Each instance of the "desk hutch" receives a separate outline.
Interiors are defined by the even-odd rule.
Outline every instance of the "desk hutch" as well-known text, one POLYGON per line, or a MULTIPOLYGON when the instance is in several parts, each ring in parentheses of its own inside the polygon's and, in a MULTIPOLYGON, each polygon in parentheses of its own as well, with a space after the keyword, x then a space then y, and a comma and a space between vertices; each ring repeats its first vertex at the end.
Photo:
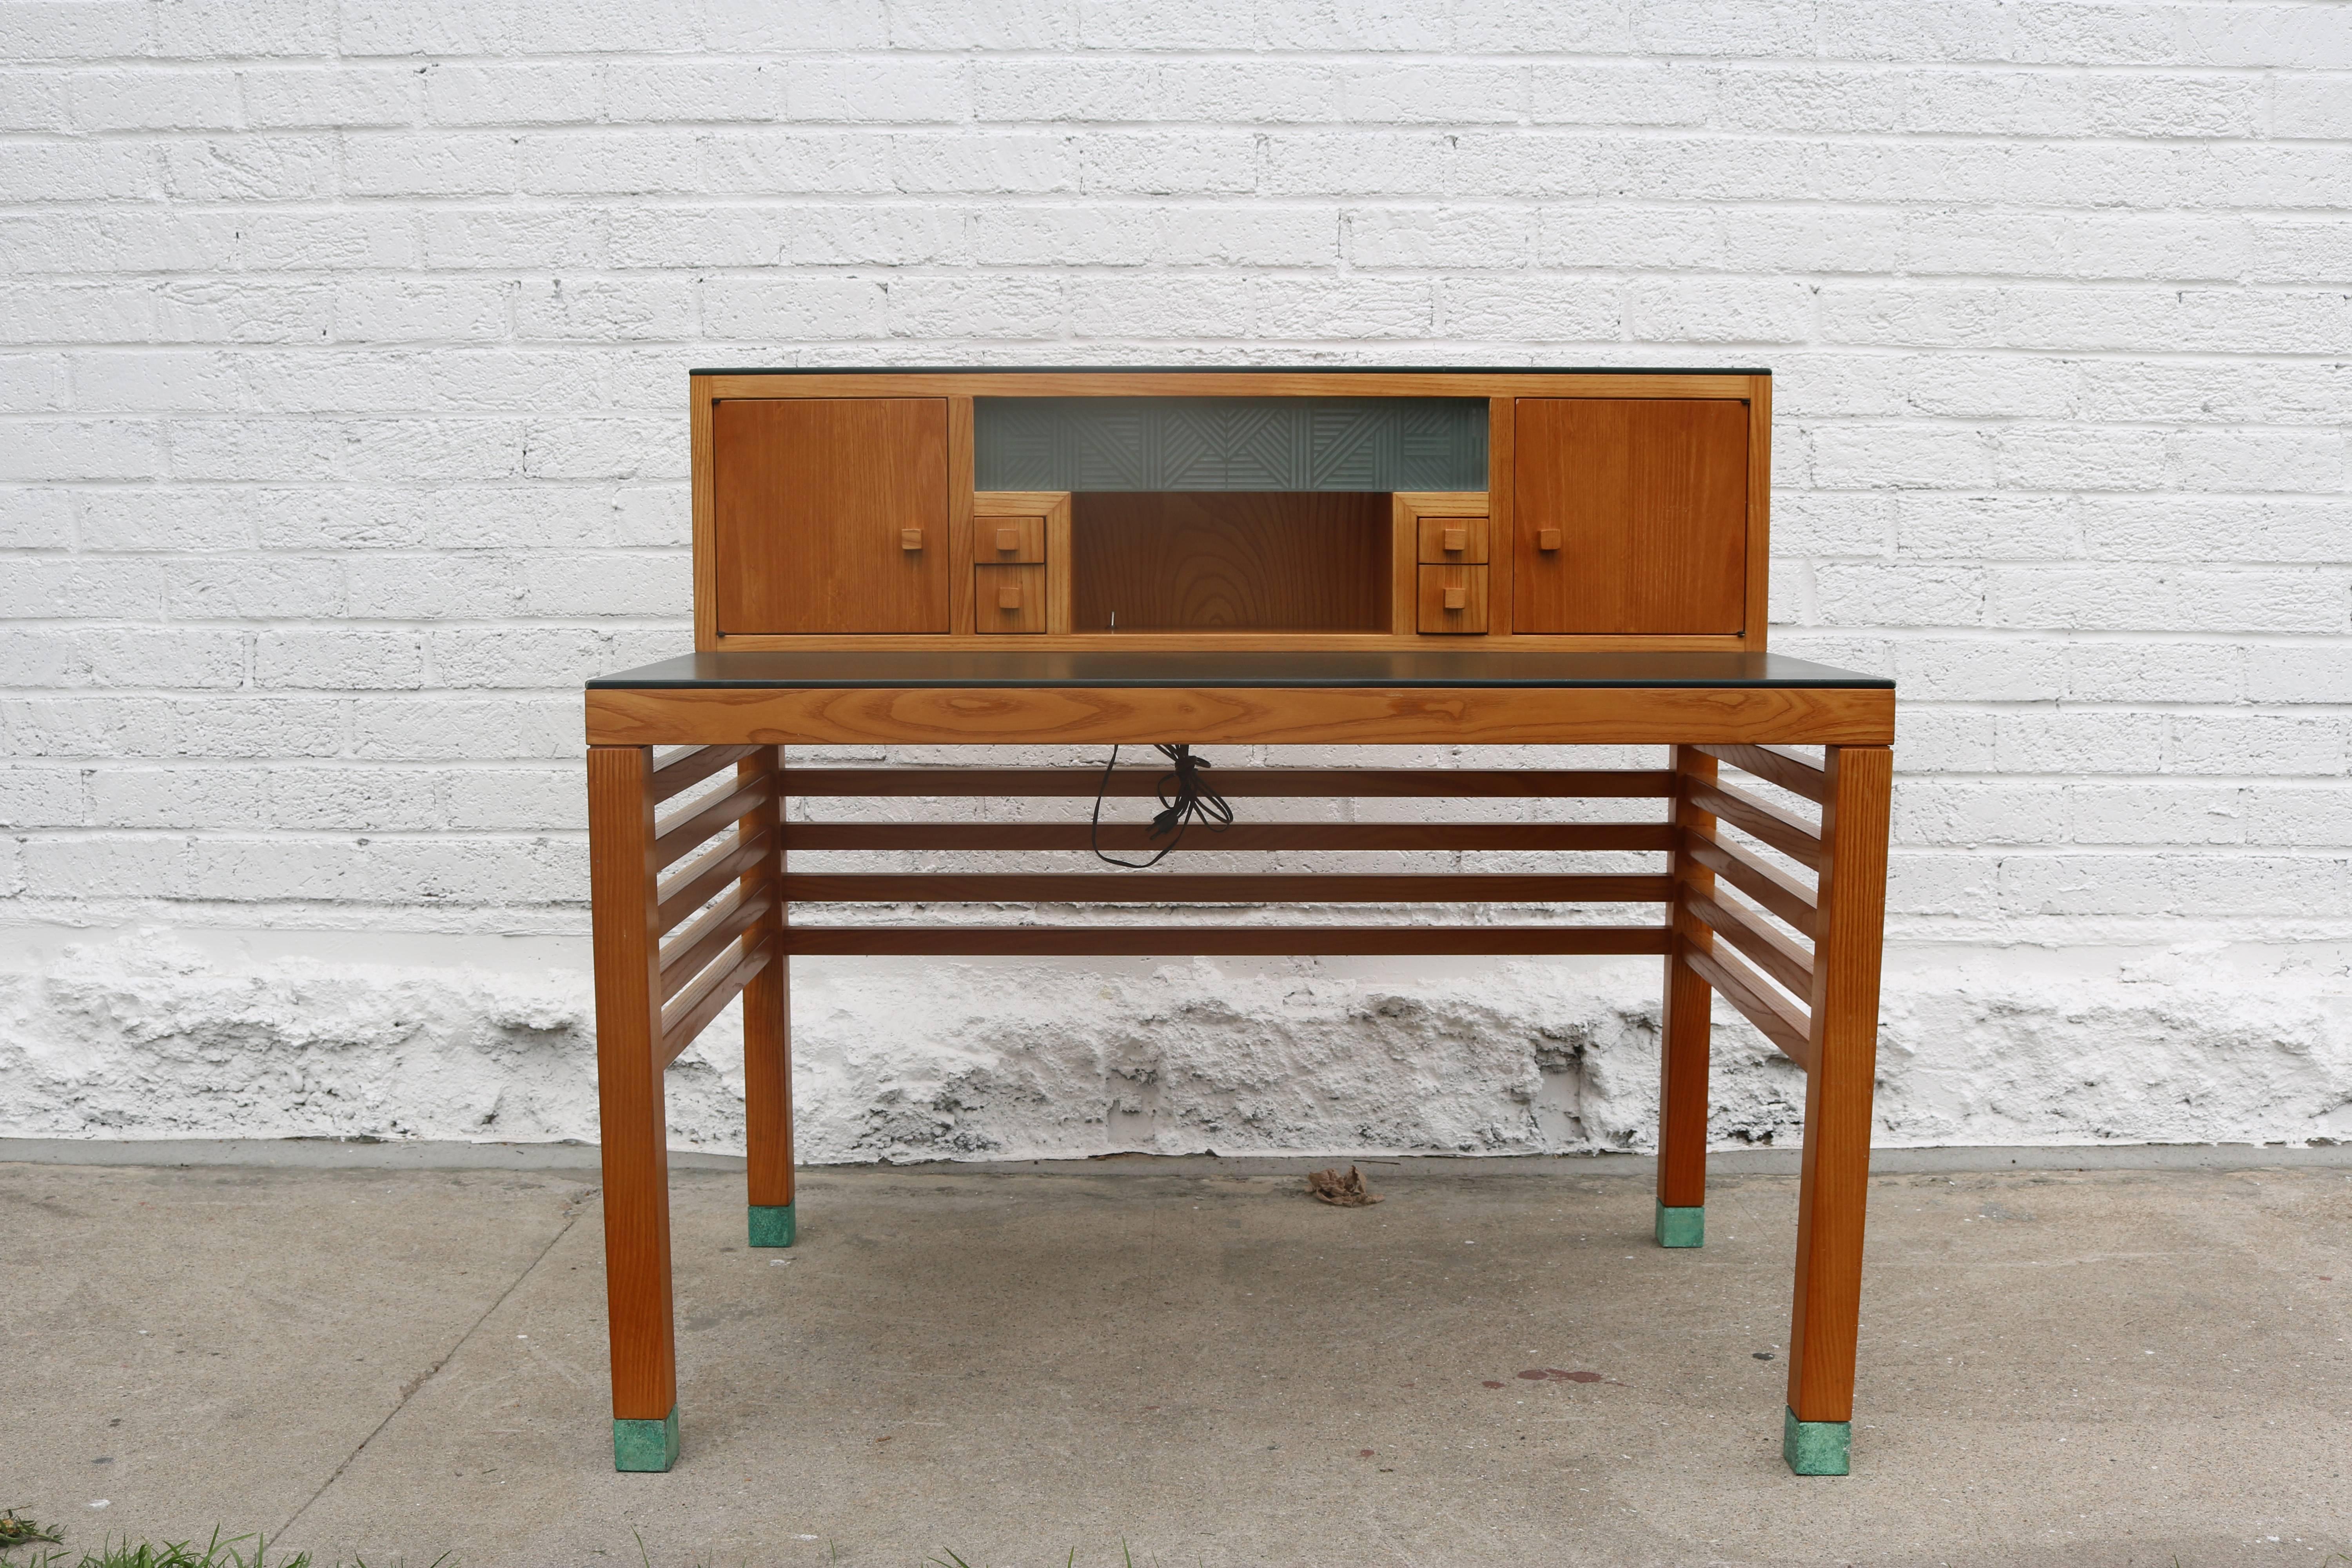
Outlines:
MULTIPOLYGON (((1872 1110, 1895 699, 1893 683, 1768 653, 1769 376, 1765 371, 976 370, 703 371, 691 376, 695 653, 588 683, 588 782, 615 1458, 621 1469, 667 1469, 679 1453, 662 1075, 735 996, 743 998, 751 1243, 789 1247, 794 1237, 787 962, 793 954, 1658 954, 1664 961, 1656 1242, 1695 1247, 1703 1240, 1710 997, 1720 994, 1807 1076, 1783 1447, 1799 1474, 1846 1472, 1872 1110), (1660 802, 1647 823, 1241 823, 1184 849, 1645 852, 1652 871, 1414 874, 837 873, 787 870, 789 850, 1069 851, 1088 847, 1084 823, 790 823, 786 797, 1092 796, 1100 768, 786 767, 785 744, 1659 745, 1664 766, 1633 770, 1217 768, 1213 783, 1227 798, 1601 797, 1660 802), (795 926, 792 902, 1061 903, 1146 900, 1202 904, 1656 906, 1644 923, 795 926)), ((1152 795, 1158 768, 1114 773, 1112 795, 1152 795)), ((1151 847, 1138 826, 1104 828, 1104 848, 1151 847)))

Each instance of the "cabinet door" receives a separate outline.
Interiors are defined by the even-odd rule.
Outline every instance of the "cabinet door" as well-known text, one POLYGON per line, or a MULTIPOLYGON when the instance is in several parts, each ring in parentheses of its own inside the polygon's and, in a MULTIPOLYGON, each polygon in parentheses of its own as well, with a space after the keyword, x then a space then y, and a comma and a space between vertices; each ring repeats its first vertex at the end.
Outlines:
POLYGON ((721 400, 714 405, 712 426, 718 614, 721 633, 947 633, 952 625, 946 401, 935 398, 785 399, 721 400))
POLYGON ((1567 634, 1738 634, 1745 628, 1748 405, 1731 399, 1517 399, 1514 429, 1515 632, 1567 634))

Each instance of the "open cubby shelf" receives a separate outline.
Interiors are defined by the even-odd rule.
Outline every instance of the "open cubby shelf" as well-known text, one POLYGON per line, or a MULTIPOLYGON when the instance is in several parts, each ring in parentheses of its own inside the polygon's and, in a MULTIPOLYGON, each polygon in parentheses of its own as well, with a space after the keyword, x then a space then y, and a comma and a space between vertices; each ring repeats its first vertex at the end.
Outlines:
POLYGON ((1144 632, 1385 632, 1391 619, 1391 499, 1388 492, 1309 491, 1093 491, 1072 495, 1073 629, 1144 632))

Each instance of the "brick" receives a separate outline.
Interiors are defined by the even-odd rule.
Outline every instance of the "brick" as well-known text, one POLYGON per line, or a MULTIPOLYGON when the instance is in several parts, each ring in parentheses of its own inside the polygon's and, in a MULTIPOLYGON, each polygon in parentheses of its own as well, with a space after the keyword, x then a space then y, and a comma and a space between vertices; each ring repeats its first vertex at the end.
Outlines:
POLYGON ((416 689, 424 684, 423 638, 415 632, 327 629, 268 630, 256 639, 254 669, 256 686, 267 689, 390 690, 416 689))
POLYGON ((246 124, 256 129, 363 128, 409 124, 415 119, 418 73, 406 67, 368 67, 341 63, 331 67, 296 66, 256 68, 238 71, 246 124))
POLYGON ((339 150, 324 136, 298 134, 250 135, 162 142, 164 187, 171 196, 183 201, 213 202, 284 201, 322 197, 337 194, 339 150))
POLYGON ((2245 669, 2249 651, 2228 642, 2156 643, 2138 640, 2070 644, 2064 650, 2063 696, 2079 700, 2113 702, 2231 704, 2249 695, 2245 669))
POLYGON ((1234 58, 1198 61, 1170 61, 1157 68, 1157 113, 1163 121, 1223 123, 1293 123, 1339 121, 1344 72, 1322 62, 1264 58, 1234 58))
POLYGON ((2294 785, 2268 781, 2242 791, 2245 842, 2250 844, 2339 847, 2352 847, 2352 788, 2345 785, 2294 785))
POLYGON ((2352 704, 2352 647, 2341 642, 2306 644, 2263 642, 2244 649, 2247 699, 2258 703, 2303 704, 2352 704))
POLYGON ((1078 0, 1079 42, 1088 49, 1254 48, 1258 43, 1254 5, 1248 0, 1201 0, 1196 4, 1171 7, 1158 0, 1078 0))
POLYGON ((1256 184, 1256 141, 1255 137, 1220 133, 1147 133, 1090 132, 1076 138, 1080 186, 1087 195, 1189 195, 1250 192, 1256 184))
POLYGON ((2084 79, 2063 73, 1997 70, 1923 70, 1906 75, 1898 129, 1913 132, 1977 135, 2068 136, 2084 134, 2091 121, 2084 79))
POLYGON ((599 67, 586 62, 538 61, 481 65, 439 63, 422 72, 425 116, 434 123, 466 126, 593 121, 598 117, 604 99, 599 67))
POLYGON ((2151 783, 2075 784, 2063 790, 2066 837, 2075 843, 2101 846, 2231 845, 2245 842, 2251 802, 2259 792, 2229 786, 2185 786, 2151 783))
POLYGON ((104 765, 88 771, 90 814, 111 827, 137 829, 248 828, 266 820, 268 773, 250 767, 176 766, 164 768, 104 765))
POLYGON ((121 836, 100 837, 42 837, 26 842, 23 851, 25 890, 28 896, 70 899, 173 897, 183 889, 188 842, 176 837, 121 836))
POLYGON ((1071 325, 1077 332, 1132 338, 1180 340, 1202 337, 1246 337, 1255 317, 1251 281, 1245 278, 1171 276, 1150 273, 1121 277, 1088 277, 1075 280, 1070 293, 1071 325))
POLYGON ((10 421, 7 440, 0 443, 0 481, 151 478, 163 471, 164 457, 161 426, 152 421, 89 419, 31 418, 10 421))
POLYGON ((785 68, 785 101, 788 113, 797 121, 883 121, 899 123, 955 122, 971 114, 971 92, 966 67, 960 61, 914 58, 851 57, 843 58, 788 60, 785 68))
POLYGON ((1525 267, 1533 259, 1535 216, 1520 208, 1468 205, 1415 208, 1384 205, 1350 211, 1346 216, 1349 261, 1359 268, 1462 268, 1525 267))
POLYGON ((2176 909, 2165 855, 2120 852, 2092 855, 2008 855, 1999 860, 1997 880, 2000 906, 2013 913, 2043 915, 2145 915, 2172 912, 2176 909))
POLYGON ((461 761, 569 757, 579 752, 579 694, 576 690, 544 696, 456 697, 436 693, 415 697, 362 697, 352 700, 352 753, 361 759, 382 761, 461 761))
POLYGON ((1983 571, 1974 567, 1877 565, 1856 563, 1822 563, 1815 572, 1817 591, 1823 616, 1832 625, 1965 626, 1980 624, 1984 617, 1986 593, 1983 571))
POLYGON ((604 72, 604 114, 612 121, 656 123, 676 122, 772 121, 783 116, 785 72, 780 62, 753 60, 680 60, 623 58, 608 62, 604 72))
POLYGON ((2346 444, 2340 430, 2263 430, 2239 428, 2225 431, 2201 430, 2176 433, 2166 439, 2179 488, 2195 490, 2325 492, 2342 490, 2346 476, 2346 444))
POLYGON ((1795 0, 1634 0, 1633 26, 1635 42, 1642 53, 1706 56, 1805 57, 1813 53, 1813 6, 1795 0))
POLYGON ((151 40, 150 7, 137 0, 14 0, 0 10, 0 58, 14 61, 46 59, 78 59, 147 54, 151 40))
POLYGON ((1811 337, 1812 289, 1803 282, 1644 281, 1635 282, 1626 289, 1627 329, 1636 339, 1684 342, 1794 342, 1811 337))
POLYGON ((982 265, 1137 266, 1157 258, 1161 216, 1151 209, 1122 206, 1022 207, 983 209, 972 215, 968 234, 971 260, 982 265))
POLYGON ((516 137, 492 131, 438 132, 360 132, 343 139, 343 177, 346 193, 356 196, 465 196, 509 195, 519 190, 519 145, 516 137))
POLYGON ((1594 5, 1586 0, 1516 0, 1512 5, 1464 7, 1454 16, 1454 47, 1459 51, 1510 55, 1527 53, 1630 54, 1635 52, 1628 7, 1616 5, 1594 5))
POLYGON ((345 568, 349 580, 349 615, 361 619, 436 620, 493 620, 513 616, 522 609, 520 573, 510 562, 468 554, 371 553, 351 557, 345 568))
POLYGON ((540 552, 524 567, 525 605, 529 614, 541 616, 684 616, 691 610, 690 559, 677 552, 614 552, 572 554, 540 552))
POLYGON ((691 280, 682 276, 530 279, 516 291, 514 301, 515 333, 525 339, 567 341, 677 340, 689 335, 695 307, 691 280))
POLYGON ((2341 715, 2304 717, 2288 715, 2200 713, 2168 715, 2162 770, 2168 773, 2201 773, 2282 779, 2297 775, 2340 776, 2346 772, 2352 722, 2341 715))
POLYGON ((151 69, 76 71, 67 78, 72 128, 85 132, 139 130, 181 131, 226 130, 238 126, 242 120, 241 92, 235 73, 215 70, 161 71, 151 69))
POLYGON ((889 17, 882 0, 835 0, 821 5, 774 5, 771 0, 709 0, 705 40, 713 49, 732 54, 813 49, 863 49, 882 47, 891 42, 889 17))
POLYGON ((1530 112, 1529 75, 1526 68, 1497 62, 1375 65, 1347 73, 1342 79, 1343 117, 1349 121, 1447 124, 1517 122, 1530 112))
POLYGON ((583 769, 575 765, 558 767, 510 766, 493 769, 462 768, 451 770, 446 785, 449 826, 456 828, 584 831, 586 826, 585 784, 583 769))
POLYGON ((488 628, 457 627, 431 632, 428 644, 436 681, 461 689, 532 688, 571 689, 594 676, 620 667, 607 633, 566 626, 527 625, 488 628))
POLYGON ((2352 503, 2338 500, 2209 497, 2094 498, 2083 502, 2086 546, 2094 558, 2107 560, 2229 561, 2250 563, 2315 563, 2341 561, 2343 540, 2352 526, 2352 503))
POLYGON ((1708 268, 1725 264, 1726 237, 1720 218, 1715 213, 1668 208, 1596 208, 1580 205, 1540 208, 1536 246, 1536 262, 1544 267, 1577 268, 1708 268))
MULTIPOLYGON (((892 135, 887 142, 887 175, 877 187, 913 193, 1027 195, 1076 190, 1078 176, 1077 143, 1070 136, 1004 132, 980 132, 953 134, 913 133, 892 135)), ((787 184, 784 189, 824 188, 787 184)))
POLYGON ((1060 331, 1064 309, 1060 286, 1056 281, 1017 275, 987 275, 973 277, 901 277, 889 283, 885 308, 889 331, 896 336, 958 338, 1013 338, 1054 336, 1060 331))
POLYGON ((523 471, 535 478, 562 479, 624 479, 659 477, 687 478, 689 450, 673 417, 575 416, 530 424, 525 435, 523 471))
POLYGON ((2047 844, 2051 831, 2052 791, 2038 784, 1996 784, 1909 780, 1895 794, 1892 836, 1895 844, 1979 847, 1986 846, 2047 844))
POLYGON ((1811 433, 1812 483, 1837 489, 1914 488, 1981 490, 1994 487, 1995 440, 1985 432, 1964 428, 1858 425, 1825 426, 1811 433))
POLYGON ((519 138, 520 190, 536 195, 654 195, 698 193, 701 189, 702 140, 690 132, 665 129, 618 131, 562 131, 528 133, 519 138))
POLYGON ((1438 332, 1450 337, 1575 342, 1615 342, 1622 335, 1625 309, 1620 289, 1607 280, 1581 279, 1529 279, 1509 274, 1502 277, 1450 279, 1438 289, 1435 320, 1438 332))
POLYGON ((159 192, 160 171, 154 147, 141 142, 108 141, 89 142, 15 142, 0 146, 0 203, 19 204, 149 198, 159 192))
MULTIPOLYGON (((2063 648, 2047 637, 2024 637, 2013 634, 1968 637, 1921 637, 1896 644, 1893 672, 1904 699, 1927 701, 2049 701, 2066 695, 2063 677, 2063 648)), ((1906 768, 1914 765, 1908 752, 1910 719, 1905 716, 1906 768)))
POLYGON ((292 620, 334 618, 346 612, 344 569, 337 561, 296 557, 235 557, 223 555, 173 563, 168 572, 168 607, 174 619, 224 620, 264 619, 292 620))
POLYGON ((74 540, 73 497, 65 489, 0 485, 0 549, 14 551, 69 549, 74 540))
POLYGON ((1714 78, 1714 124, 1727 128, 1777 132, 1885 132, 1896 128, 1909 97, 1909 76, 1871 68, 1746 68, 1719 70, 1714 78))
POLYGON ((0 768, 0 830, 85 826, 89 816, 84 771, 76 768, 14 765, 0 768))
POLYGON ((2032 560, 2079 558, 2084 552, 2080 526, 2072 500, 2056 496, 1909 494, 1895 500, 1896 550, 1909 558, 2032 560))
POLYGON ((1150 119, 1157 72, 1152 65, 1137 59, 1078 60, 1058 58, 982 60, 975 64, 971 85, 974 111, 979 120, 993 121, 1118 121, 1150 119))
MULTIPOLYGON (((252 777, 261 790, 262 803, 246 823, 257 821, 278 828, 344 830, 379 833, 478 826, 450 820, 440 803, 440 793, 447 787, 446 775, 438 770, 414 767, 350 765, 275 767, 252 777)), ((502 776, 501 770, 488 773, 492 779, 502 776)))
POLYGON ((703 330, 723 337, 786 340, 819 338, 871 338, 883 332, 888 299, 881 280, 849 277, 795 277, 780 272, 749 277, 713 277, 702 284, 700 306, 703 330))

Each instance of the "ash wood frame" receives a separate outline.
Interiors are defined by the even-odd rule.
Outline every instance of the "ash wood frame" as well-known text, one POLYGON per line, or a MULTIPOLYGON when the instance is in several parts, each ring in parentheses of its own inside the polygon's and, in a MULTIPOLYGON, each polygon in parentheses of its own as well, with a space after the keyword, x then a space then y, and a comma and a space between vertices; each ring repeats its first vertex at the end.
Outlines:
MULTIPOLYGON (((1612 825, 1253 823, 1231 843, 1203 836, 1196 848, 1244 850, 1461 847, 1570 852, 1643 848, 1666 855, 1664 874, 1449 876, 844 875, 787 872, 791 848, 1072 848, 1078 830, 1055 824, 790 824, 785 797, 1090 795, 1101 780, 1091 768, 785 768, 781 744, 837 739, 820 705, 767 701, 698 709, 696 690, 591 691, 590 811, 614 1409, 616 1424, 675 1428, 677 1382, 670 1293, 663 1071, 735 994, 744 996, 750 1205, 792 1205, 788 964, 791 954, 1087 954, 1649 953, 1664 957, 1659 1210, 1704 1207, 1710 999, 1720 994, 1807 1077, 1787 1397, 1790 1423, 1851 1422, 1867 1184, 1890 789, 1893 692, 1864 691, 1817 765, 1768 747, 1819 742, 1815 703, 1787 706, 1774 690, 1713 689, 1717 711, 1661 771, 1254 769, 1220 771, 1218 786, 1232 797, 1653 798, 1669 805, 1668 822, 1612 825), (1498 901, 1658 903, 1664 915, 1651 925, 792 926, 793 897, 835 902, 1163 901, 1171 896, 1223 902, 1498 901), (1822 808, 1818 822, 1724 784, 1725 765, 1822 808), (698 747, 656 768, 656 745, 698 747), (811 716, 806 729, 776 723, 795 710, 811 716), (640 698, 615 721, 610 699, 640 698), (664 823, 656 811, 701 789, 664 823)), ((1656 695, 1551 689, 1516 695, 1510 729, 1454 712, 1482 741, 1632 742, 1657 738, 1638 710, 1656 695)), ((1063 740, 1056 720, 1013 701, 1029 726, 964 734, 966 742, 1063 740)), ((1161 714, 1125 712, 1112 728, 1125 741, 1163 734, 1161 714)), ((1158 773, 1132 768, 1110 780, 1113 795, 1151 794, 1158 773)), ((1309 700, 1295 731, 1317 739, 1326 731, 1309 700)), ((920 721, 895 737, 939 741, 938 729, 920 721)), ((1128 847, 1139 827, 1109 835, 1128 847)))
POLYGON ((689 378, 696 650, 948 647, 975 637, 973 398, 1026 396, 1484 396, 1489 403, 1488 485, 1484 498, 1491 532, 1486 631, 1422 633, 1417 629, 1414 550, 1398 529, 1390 629, 1384 633, 1109 633, 1069 629, 1066 498, 1062 550, 1049 554, 1048 603, 1061 605, 1063 619, 1041 635, 989 635, 986 643, 997 649, 1273 648, 1317 649, 1447 646, 1600 651, 1636 648, 1761 652, 1767 648, 1771 379, 1769 373, 1425 371, 1103 371, 700 372, 689 378), (711 405, 721 398, 945 397, 949 405, 950 632, 940 635, 729 634, 718 624, 711 405), (1748 407, 1748 469, 1744 626, 1739 634, 1520 635, 1513 631, 1513 442, 1516 398, 1596 397, 1743 399, 1748 407))

